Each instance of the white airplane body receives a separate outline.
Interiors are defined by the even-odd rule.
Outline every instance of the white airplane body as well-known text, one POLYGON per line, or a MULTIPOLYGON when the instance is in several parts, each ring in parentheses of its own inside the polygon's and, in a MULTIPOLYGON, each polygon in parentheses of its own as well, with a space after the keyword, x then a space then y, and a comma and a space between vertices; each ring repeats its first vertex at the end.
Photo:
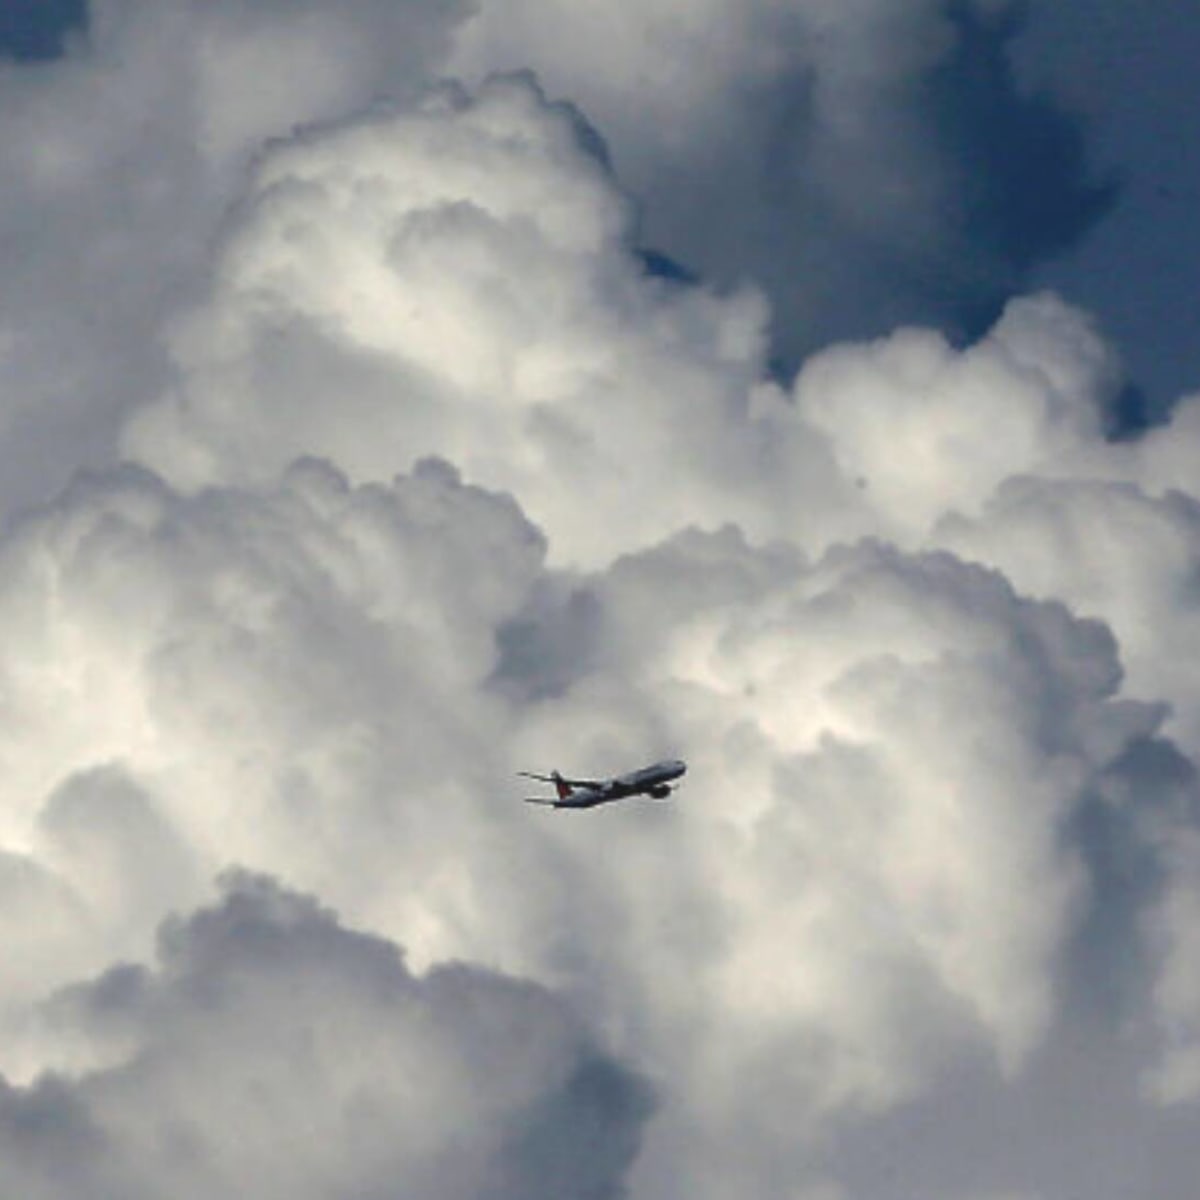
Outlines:
POLYGON ((680 760, 666 760, 617 777, 604 780, 568 779, 556 771, 548 775, 520 771, 521 776, 555 784, 557 798, 539 797, 526 797, 526 802, 562 809, 586 809, 630 797, 642 795, 657 799, 665 799, 673 790, 672 781, 680 778, 686 772, 686 764, 680 760))

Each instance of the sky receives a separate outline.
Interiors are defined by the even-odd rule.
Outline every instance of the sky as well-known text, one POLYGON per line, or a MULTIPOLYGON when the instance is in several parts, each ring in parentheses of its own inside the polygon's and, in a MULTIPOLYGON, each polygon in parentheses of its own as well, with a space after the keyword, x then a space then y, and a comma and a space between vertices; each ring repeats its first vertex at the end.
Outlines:
POLYGON ((1149 413, 1159 419, 1184 392, 1195 389, 1196 359, 1187 308, 1200 264, 1200 236, 1194 216, 1200 191, 1200 152, 1187 130, 1185 115, 1196 95, 1192 66, 1200 37, 1194 7, 1185 0, 1160 0, 1144 6, 1088 0, 1074 5, 1038 6, 1016 56, 1031 81, 1052 88, 1087 119, 1092 158, 1122 181, 1120 200, 1091 236, 1058 261, 1046 264, 1038 278, 1098 314, 1109 337, 1119 346, 1129 374, 1143 392, 1149 413))
POLYGON ((448 1200, 1192 1200, 1200 1094, 1200 543, 1200 367, 1193 335, 1199 157, 1189 136, 1200 19, 1187 3, 1029 0, 623 0, 603 7, 548 0, 96 0, 88 6, 0 4, 0 377, 0 1194, 47 1200, 256 1197, 448 1200), (690 767, 674 797, 568 814, 522 804, 521 769, 599 776, 678 756, 690 767))

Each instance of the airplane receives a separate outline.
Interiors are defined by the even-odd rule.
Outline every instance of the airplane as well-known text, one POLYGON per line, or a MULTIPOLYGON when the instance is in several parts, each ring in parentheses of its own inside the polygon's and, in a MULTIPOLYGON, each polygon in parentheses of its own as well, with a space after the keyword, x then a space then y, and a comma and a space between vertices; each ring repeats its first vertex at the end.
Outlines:
POLYGON ((686 771, 686 764, 680 760, 666 760, 620 776, 604 780, 565 779, 556 769, 549 775, 518 771, 520 776, 554 784, 558 798, 538 797, 525 797, 526 802, 561 809, 585 809, 634 796, 643 795, 656 799, 665 799, 674 789, 670 782, 681 777, 686 771))

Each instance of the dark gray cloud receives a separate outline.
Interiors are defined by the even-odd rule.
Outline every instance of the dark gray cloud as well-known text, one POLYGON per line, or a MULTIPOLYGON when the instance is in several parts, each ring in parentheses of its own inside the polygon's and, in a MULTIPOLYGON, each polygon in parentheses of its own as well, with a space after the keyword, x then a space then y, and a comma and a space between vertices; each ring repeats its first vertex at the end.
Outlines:
POLYGON ((329 911, 261 876, 227 875, 219 904, 164 925, 155 969, 121 968, 51 1000, 48 1020, 99 1040, 121 1043, 115 1063, 74 1079, 51 1078, 0 1093, 0 1184, 7 1195, 82 1200, 241 1193, 264 1197, 395 1197, 617 1200, 654 1103, 647 1083, 600 1050, 561 1000, 544 989, 475 968, 450 965, 414 978, 391 942, 343 927, 329 911))
POLYGON ((1060 1032, 1016 1084, 997 1077, 981 1064, 964 1064, 931 1096, 846 1130, 831 1146, 832 1164, 855 1200, 893 1200, 914 1195, 931 1200, 1058 1200, 1083 1196, 1091 1200, 1121 1200, 1132 1195, 1153 1194, 1167 1200, 1186 1200, 1194 1195, 1194 1181, 1200 1160, 1194 1137, 1195 1109, 1162 1110, 1147 1108, 1137 1086, 1138 1058, 1130 1036, 1118 1036, 1112 1027, 1074 1023, 1060 1032))

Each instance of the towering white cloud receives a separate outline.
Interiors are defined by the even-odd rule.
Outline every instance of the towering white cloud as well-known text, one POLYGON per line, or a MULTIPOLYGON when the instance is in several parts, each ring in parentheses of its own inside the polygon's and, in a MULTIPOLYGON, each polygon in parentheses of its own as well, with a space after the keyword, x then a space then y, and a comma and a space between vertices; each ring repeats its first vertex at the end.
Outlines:
POLYGON ((1086 475, 1108 469, 1109 452, 1102 438, 1120 374, 1116 359, 1082 314, 1049 295, 1014 300, 986 337, 964 351, 954 350, 942 335, 928 329, 904 329, 870 344, 845 344, 813 356, 798 375, 794 391, 798 409, 825 436, 842 473, 854 479, 882 532, 903 542, 925 541, 944 518, 976 513, 1007 479, 1029 475, 1086 475))
MULTIPOLYGON (((542 575, 542 542, 508 502, 466 488, 433 463, 391 486, 350 489, 330 467, 307 463, 271 493, 208 491, 189 501, 143 473, 79 487, 57 507, 24 522, 9 548, 9 622, 33 615, 3 663, 13 711, 25 714, 4 755, 28 810, 10 812, 10 845, 27 845, 26 865, 70 901, 45 971, 24 970, 6 1040, 10 1067, 96 1068, 94 1047, 21 1015, 40 997, 119 956, 144 957, 151 929, 170 907, 198 903, 210 873, 228 860, 283 873, 392 937, 410 940, 422 963, 469 955, 567 989, 585 1014, 669 1091, 675 1120, 696 1128, 675 1168, 685 1179, 762 1120, 756 1143, 777 1156, 788 1142, 771 1113, 790 1112, 805 1128, 848 1105, 883 1106, 923 1089, 959 1055, 983 1052, 1012 1074, 1033 1054, 1060 1007, 1060 962, 1088 907, 1086 864, 1067 836, 1088 791, 1134 741, 1155 732, 1159 710, 1111 700, 1120 677, 1105 630, 1016 597, 1000 578, 947 557, 913 558, 878 546, 838 551, 811 568, 794 552, 752 550, 735 534, 687 536, 586 581, 542 575), (539 830, 494 784, 516 762, 634 760, 670 745, 690 758, 694 775, 675 820, 612 814, 598 854, 595 827, 561 823, 539 830), (555 662, 555 625, 589 611, 592 662, 555 662), (760 1083, 753 1098, 737 1082, 750 1071, 760 1083)), ((56 911, 37 891, 14 919, 56 911)), ((650 1140, 646 1170, 677 1151, 650 1140)))
MULTIPOLYGON (((539 567, 544 544, 509 502, 461 487, 448 467, 430 464, 396 486, 352 492, 332 467, 299 464, 272 494, 209 493, 184 502, 155 478, 133 470, 76 486, 60 503, 19 525, 5 546, 6 703, 13 718, 5 725, 5 846, 13 853, 10 888, 33 904, 44 894, 62 913, 39 939, 44 948, 58 930, 63 941, 38 972, 28 960, 19 969, 26 988, 65 982, 72 970, 99 970, 113 955, 138 954, 170 905, 197 900, 213 871, 229 861, 244 861, 326 889, 333 879, 372 881, 357 902, 370 907, 373 888, 418 899, 417 877, 399 878, 382 831, 403 841, 421 830, 428 815, 405 805, 403 796, 453 781, 455 791, 483 784, 498 750, 489 749, 465 778, 456 767, 500 738, 486 698, 475 691, 494 666, 493 628, 519 607, 539 567)), ((427 924, 453 918, 426 895, 419 901, 427 924)), ((27 914, 14 902, 3 915, 19 936, 27 914)))
POLYGON ((550 537, 552 553, 578 561, 602 561, 694 521, 765 518, 750 485, 768 451, 762 432, 744 416, 757 387, 781 413, 782 399, 757 383, 764 353, 763 304, 750 292, 726 298, 650 278, 630 249, 631 210, 602 164, 589 151, 573 111, 544 101, 530 79, 514 78, 490 82, 476 99, 446 88, 419 107, 305 138, 268 156, 259 168, 244 222, 225 247, 212 294, 176 336, 179 385, 131 425, 125 449, 182 485, 268 479, 299 453, 328 454, 358 479, 385 479, 431 452, 449 457, 474 480, 512 491, 550 537))
MULTIPOLYGON (((1182 1200, 1193 1178, 1175 1114, 1197 1099, 1196 779, 1200 707, 1186 664, 1196 625, 1193 405, 1140 441, 1107 441, 1122 380, 1117 357, 1085 315, 1049 295, 1016 300, 971 344, 914 324, 811 356, 788 384, 771 365, 770 323, 856 296, 861 267, 936 262, 971 247, 947 310, 958 315, 1040 251, 1000 210, 981 228, 930 229, 972 162, 976 108, 1000 100, 1006 135, 1052 133, 1061 241, 1092 204, 1060 118, 1017 95, 1003 67, 1008 5, 620 6, 602 15, 548 3, 246 5, 97 6, 89 43, 36 84, 14 70, 24 147, 80 230, 38 277, 65 330, 120 279, 103 338, 55 361, 53 330, 10 389, 14 415, 97 366, 77 410, 132 461, 82 476, 0 530, 0 937, 0 1188, 29 1196, 290 1195, 757 1197, 893 1200, 896 1186, 944 1198, 1130 1194, 1079 1145, 1130 1136, 1161 1150, 1161 1170, 1134 1183, 1182 1200), (603 772, 670 753, 691 763, 676 802, 569 815, 524 808, 509 773, 521 767, 603 772), (746 198, 802 84, 803 184, 755 209, 746 198), (672 229, 705 267, 755 277, 734 290, 685 280, 641 252, 672 229), (163 171, 118 204, 114 159, 161 156, 163 171), (496 65, 543 67, 554 101, 529 73, 422 89, 448 65, 470 76, 496 65), (1066 1098, 1083 1137, 1057 1145, 1031 1118, 1066 1098), (957 134, 929 126, 920 97, 971 99, 957 134), (110 148, 87 149, 86 96, 104 97, 110 148), (984 1111, 1007 1121, 1013 1154, 979 1153, 984 1111), (134 87, 156 116, 143 143, 129 114, 134 87), (83 245, 85 288, 64 291, 66 262, 83 245), (889 1165, 889 1136, 922 1148, 889 1165)), ((929 294, 892 281, 881 292, 911 316, 929 294)), ((59 463, 91 456, 74 435, 49 441, 59 463)), ((29 220, 31 193, 16 192, 0 221, 29 220)), ((1025 151, 986 170, 985 201, 1025 151)))

